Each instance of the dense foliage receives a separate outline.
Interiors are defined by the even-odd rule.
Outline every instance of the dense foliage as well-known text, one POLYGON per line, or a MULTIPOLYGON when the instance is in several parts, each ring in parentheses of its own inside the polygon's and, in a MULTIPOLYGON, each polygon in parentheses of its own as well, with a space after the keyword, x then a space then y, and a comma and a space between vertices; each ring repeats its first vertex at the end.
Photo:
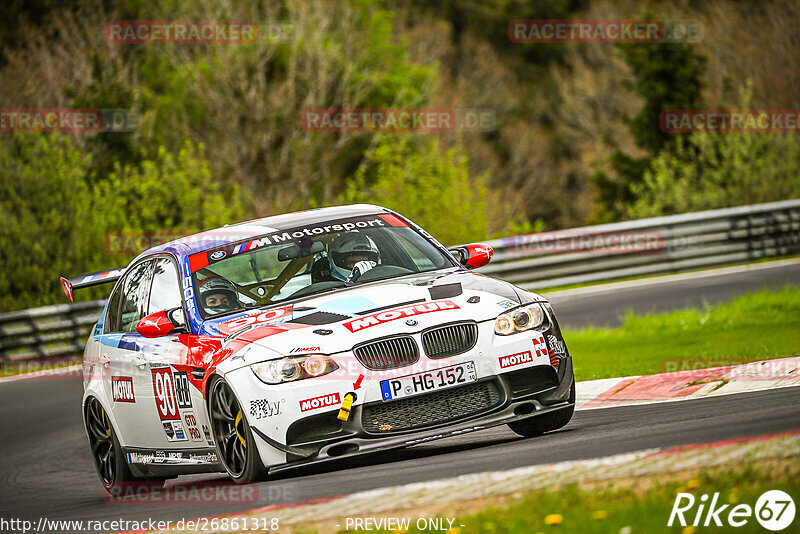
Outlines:
MULTIPOLYGON (((795 37, 800 29, 800 4, 783 2, 647 3, 648 16, 634 0, 548 0, 544 2, 453 0, 437 3, 408 0, 211 1, 207 0, 87 0, 12 2, 0 27, 0 100, 5 108, 73 108, 134 109, 140 118, 134 130, 123 133, 0 133, 0 311, 61 301, 58 277, 126 264, 138 249, 109 247, 109 235, 179 235, 243 219, 350 201, 382 203, 409 215, 446 244, 635 217, 798 196, 798 143, 796 135, 679 135, 660 132, 656 118, 663 107, 723 106, 752 78, 749 106, 765 108, 800 108, 800 50, 795 37), (630 19, 645 16, 662 19, 694 19, 704 24, 704 40, 692 45, 520 44, 508 40, 508 22, 517 19, 630 19), (427 132, 313 131, 301 124, 304 109, 490 109, 496 125, 487 131, 427 132), (103 25, 114 20, 242 20, 259 22, 265 33, 251 44, 118 45, 103 40, 103 25)), ((88 291, 78 296, 89 299, 103 293, 88 291)))

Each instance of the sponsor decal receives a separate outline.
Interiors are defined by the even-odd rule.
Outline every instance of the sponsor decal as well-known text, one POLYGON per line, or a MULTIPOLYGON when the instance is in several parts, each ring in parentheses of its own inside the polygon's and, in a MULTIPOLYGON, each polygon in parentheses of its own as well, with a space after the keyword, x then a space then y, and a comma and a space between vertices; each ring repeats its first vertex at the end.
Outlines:
POLYGON ((299 401, 301 411, 305 412, 306 411, 337 405, 341 403, 341 400, 338 392, 331 394, 316 397, 299 401))
POLYGON ((290 354, 296 353, 315 352, 320 352, 321 348, 317 346, 315 347, 298 347, 294 348, 289 351, 290 354))
POLYGON ((250 401, 250 415, 257 419, 261 419, 279 415, 281 412, 281 408, 284 403, 284 398, 276 401, 270 401, 266 399, 255 399, 250 401))
POLYGON ((563 341, 558 340, 555 335, 548 335, 548 344, 550 348, 551 355, 562 356, 566 355, 566 349, 563 341))
POLYGON ((187 372, 175 372, 173 375, 176 395, 178 407, 182 409, 188 409, 192 408, 191 396, 190 392, 187 372))
POLYGON ((133 378, 125 376, 112 376, 112 394, 114 402, 119 402, 136 403, 135 398, 133 384, 133 378))
POLYGON ((505 299, 498 302, 498 305, 502 308, 507 310, 514 307, 518 305, 518 304, 514 302, 507 299, 505 299))
POLYGON ((217 463, 218 459, 214 452, 193 453, 186 453, 179 451, 166 452, 162 450, 144 452, 130 452, 126 453, 126 458, 129 464, 186 464, 184 465, 194 464, 217 463))
POLYGON ((251 315, 220 323, 219 328, 221 335, 228 336, 235 332, 258 325, 264 325, 288 320, 292 315, 292 305, 271 309, 257 314, 251 315))
POLYGON ((501 368, 506 368, 533 362, 533 356, 530 350, 518 353, 499 357, 499 361, 501 368))
POLYGON ((202 425, 202 430, 207 442, 211 445, 213 445, 214 444, 209 427, 206 424, 202 425))
POLYGON ((368 216, 351 219, 345 219, 323 225, 318 225, 306 227, 299 227, 287 230, 280 230, 259 236, 244 242, 228 245, 220 249, 203 251, 190 256, 190 261, 192 273, 224 258, 255 250, 255 249, 276 244, 290 243, 296 240, 333 233, 344 232, 375 227, 385 227, 388 223, 378 216, 368 216), (224 251, 224 255, 217 254, 224 251))
POLYGON ((185 441, 186 436, 182 436, 184 437, 179 439, 175 431, 175 427, 171 426, 174 421, 162 421, 161 425, 164 427, 164 432, 167 436, 167 441, 185 441))
POLYGON ((452 300, 446 299, 406 307, 393 309, 354 319, 343 323, 343 326, 353 333, 374 326, 380 325, 401 318, 446 310, 461 309, 452 300))
POLYGON ((534 347, 534 349, 536 356, 543 356, 548 357, 549 353, 546 345, 544 339, 544 337, 540 335, 541 336, 532 340, 534 347))
POLYGON ((181 424, 179 421, 163 421, 162 425, 168 441, 172 442, 179 441, 186 441, 186 437, 181 424))
POLYGON ((202 442, 203 436, 198 428, 196 418, 192 412, 188 412, 184 414, 183 420, 186 426, 187 431, 190 438, 193 442, 202 442))

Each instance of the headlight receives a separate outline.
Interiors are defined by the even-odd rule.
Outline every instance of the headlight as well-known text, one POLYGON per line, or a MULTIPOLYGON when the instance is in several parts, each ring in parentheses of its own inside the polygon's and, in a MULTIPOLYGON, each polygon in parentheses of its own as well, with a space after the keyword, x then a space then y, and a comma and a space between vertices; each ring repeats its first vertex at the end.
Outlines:
POLYGON ((263 362, 251 365, 250 367, 254 374, 263 382, 272 385, 325 375, 338 369, 338 365, 327 356, 315 354, 305 356, 291 357, 263 362))
POLYGON ((532 329, 537 328, 543 324, 545 319, 544 313, 540 305, 535 303, 527 306, 523 306, 509 311, 498 316, 495 323, 495 333, 498 335, 507 335, 532 329))

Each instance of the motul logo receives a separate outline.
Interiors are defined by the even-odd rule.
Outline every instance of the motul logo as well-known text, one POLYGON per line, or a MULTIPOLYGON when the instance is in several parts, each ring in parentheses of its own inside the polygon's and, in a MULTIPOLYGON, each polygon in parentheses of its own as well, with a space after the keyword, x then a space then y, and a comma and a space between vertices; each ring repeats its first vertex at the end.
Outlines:
POLYGON ((132 377, 118 376, 112 376, 112 393, 114 402, 125 402, 134 403, 135 399, 133 385, 133 381, 132 377))
POLYGON ((455 304, 452 300, 439 300, 407 307, 399 308, 382 312, 351 320, 342 324, 352 332, 356 332, 366 328, 378 325, 401 318, 444 310, 459 309, 459 306, 455 304))
POLYGON ((326 407, 337 405, 341 402, 338 392, 336 393, 317 397, 300 401, 300 407, 303 412, 310 410, 326 407))
POLYGON ((533 357, 530 351, 527 351, 519 353, 500 357, 499 360, 501 368, 505 368, 532 362, 533 361, 533 357))

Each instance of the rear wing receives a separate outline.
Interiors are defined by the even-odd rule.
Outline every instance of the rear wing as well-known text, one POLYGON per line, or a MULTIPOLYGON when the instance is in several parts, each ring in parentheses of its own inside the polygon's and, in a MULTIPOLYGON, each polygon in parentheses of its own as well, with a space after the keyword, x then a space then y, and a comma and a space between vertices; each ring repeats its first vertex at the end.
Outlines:
POLYGON ((65 294, 70 301, 73 301, 73 290, 109 283, 115 282, 121 278, 125 271, 124 267, 68 278, 61 277, 60 282, 65 294))

